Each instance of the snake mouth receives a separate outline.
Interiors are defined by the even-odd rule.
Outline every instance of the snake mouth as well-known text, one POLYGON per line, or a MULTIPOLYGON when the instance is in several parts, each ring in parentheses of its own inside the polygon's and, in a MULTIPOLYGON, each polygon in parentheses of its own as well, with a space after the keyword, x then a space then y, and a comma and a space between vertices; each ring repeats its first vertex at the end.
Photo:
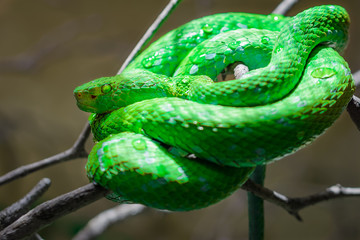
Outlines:
POLYGON ((96 108, 92 106, 88 105, 84 103, 82 103, 78 101, 77 100, 77 104, 78 108, 82 110, 82 111, 96 113, 96 108))
POLYGON ((90 96, 92 100, 93 99, 94 99, 93 95, 85 94, 82 92, 78 92, 74 91, 74 96, 76 100, 76 103, 79 109, 83 111, 88 112, 96 113, 97 111, 97 110, 93 105, 88 103, 95 103, 94 101, 90 101, 90 96))

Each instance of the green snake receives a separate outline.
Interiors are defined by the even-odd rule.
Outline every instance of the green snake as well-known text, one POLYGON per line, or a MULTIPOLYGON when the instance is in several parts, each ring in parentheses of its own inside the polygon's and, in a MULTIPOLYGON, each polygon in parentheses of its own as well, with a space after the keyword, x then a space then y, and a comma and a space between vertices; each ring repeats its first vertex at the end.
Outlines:
POLYGON ((354 85, 348 64, 339 54, 346 45, 350 20, 344 8, 332 5, 312 7, 292 17, 238 13, 222 13, 197 19, 171 31, 153 43, 145 50, 119 75, 97 79, 78 87, 74 91, 78 106, 81 110, 93 113, 89 120, 96 143, 89 156, 86 168, 87 174, 90 180, 112 191, 107 197, 113 201, 140 203, 154 208, 183 211, 206 207, 223 199, 240 187, 248 178, 256 165, 269 163, 299 149, 324 132, 341 114, 354 92, 354 85), (250 69, 232 81, 217 81, 217 76, 237 63, 250 69))

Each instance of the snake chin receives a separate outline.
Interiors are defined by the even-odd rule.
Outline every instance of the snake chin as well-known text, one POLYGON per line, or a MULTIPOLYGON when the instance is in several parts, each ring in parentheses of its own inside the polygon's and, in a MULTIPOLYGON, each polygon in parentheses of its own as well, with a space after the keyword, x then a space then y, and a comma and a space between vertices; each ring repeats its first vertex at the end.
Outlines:
POLYGON ((78 108, 82 110, 82 111, 89 112, 96 112, 97 109, 94 107, 83 103, 79 101, 77 101, 77 104, 78 108))

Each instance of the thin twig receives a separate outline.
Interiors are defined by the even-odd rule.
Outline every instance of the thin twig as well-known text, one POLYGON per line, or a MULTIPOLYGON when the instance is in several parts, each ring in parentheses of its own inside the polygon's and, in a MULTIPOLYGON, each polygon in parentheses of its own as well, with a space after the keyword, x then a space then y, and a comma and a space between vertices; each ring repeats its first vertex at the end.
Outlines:
POLYGON ((33 203, 46 192, 49 187, 51 183, 50 179, 46 178, 40 180, 34 188, 25 196, 21 199, 5 209, 0 212, 0 230, 4 229, 4 228, 12 223, 28 211, 33 203))
POLYGON ((151 26, 149 27, 143 36, 134 48, 121 67, 117 74, 120 74, 127 66, 141 51, 145 46, 152 38, 153 36, 171 13, 177 6, 182 0, 170 0, 168 4, 158 16, 151 26))
POLYGON ((90 133, 90 128, 88 123, 87 123, 80 135, 74 144, 71 148, 65 151, 34 163, 22 166, 16 169, 11 171, 0 177, 0 186, 4 184, 19 178, 27 175, 35 171, 61 162, 77 158, 87 157, 88 155, 85 149, 84 145, 90 133))
POLYGON ((347 110, 353 122, 354 122, 360 132, 360 98, 359 98, 354 95, 351 100, 347 106, 347 110))
MULTIPOLYGON (((360 132, 360 98, 354 95, 351 100, 347 106, 347 110, 353 122, 354 122, 360 132)), ((356 71, 358 72, 353 73, 353 77, 355 85, 356 88, 360 87, 360 70, 356 71)))
POLYGON ((353 78, 355 83, 355 87, 360 87, 360 70, 359 70, 353 74, 353 78))
POLYGON ((102 234, 106 229, 112 225, 128 218, 134 216, 143 212, 147 208, 143 205, 137 204, 123 204, 102 212, 95 217, 91 219, 85 227, 85 228, 80 231, 72 240, 89 240, 94 239, 98 236, 102 234))
POLYGON ((25 240, 45 240, 37 233, 34 234, 30 237, 25 240))
POLYGON ((345 197, 360 197, 360 188, 352 188, 344 187, 338 184, 328 188, 324 191, 317 193, 304 197, 291 198, 271 190, 261 186, 249 180, 241 187, 244 190, 249 191, 258 196, 283 208, 296 217, 300 221, 302 220, 299 214, 299 211, 304 208, 321 202, 333 199, 345 197))
POLYGON ((297 0, 283 0, 276 8, 272 13, 275 14, 279 14, 284 15, 299 1, 297 0))
POLYGON ((26 214, 0 232, 1 240, 16 240, 24 238, 35 233, 44 227, 50 224, 58 218, 85 206, 101 198, 108 194, 108 190, 97 185, 91 184, 86 185, 71 192, 62 195, 43 203, 30 211, 26 214))

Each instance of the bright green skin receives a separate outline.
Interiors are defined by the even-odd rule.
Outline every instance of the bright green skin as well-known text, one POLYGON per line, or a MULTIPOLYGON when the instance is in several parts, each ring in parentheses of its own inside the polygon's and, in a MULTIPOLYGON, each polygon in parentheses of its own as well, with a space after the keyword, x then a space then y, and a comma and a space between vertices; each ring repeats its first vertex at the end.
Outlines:
POLYGON ((135 202, 158 208, 181 211, 202 208, 219 201, 234 192, 251 174, 254 166, 271 162, 297 150, 322 133, 338 118, 353 94, 354 86, 350 70, 346 62, 337 52, 342 50, 346 44, 349 18, 345 10, 338 6, 322 6, 309 9, 292 18, 239 13, 219 14, 192 21, 170 32, 155 42, 132 62, 121 75, 98 79, 76 88, 74 92, 79 107, 83 110, 98 113, 89 118, 95 140, 99 141, 92 150, 86 167, 89 179, 113 191, 108 197, 113 200, 135 202), (215 83, 216 76, 228 65, 234 62, 243 62, 252 70, 237 80, 215 83), (195 153, 197 160, 185 158, 186 153, 195 153), (172 151, 168 151, 166 146, 173 146, 172 151))

